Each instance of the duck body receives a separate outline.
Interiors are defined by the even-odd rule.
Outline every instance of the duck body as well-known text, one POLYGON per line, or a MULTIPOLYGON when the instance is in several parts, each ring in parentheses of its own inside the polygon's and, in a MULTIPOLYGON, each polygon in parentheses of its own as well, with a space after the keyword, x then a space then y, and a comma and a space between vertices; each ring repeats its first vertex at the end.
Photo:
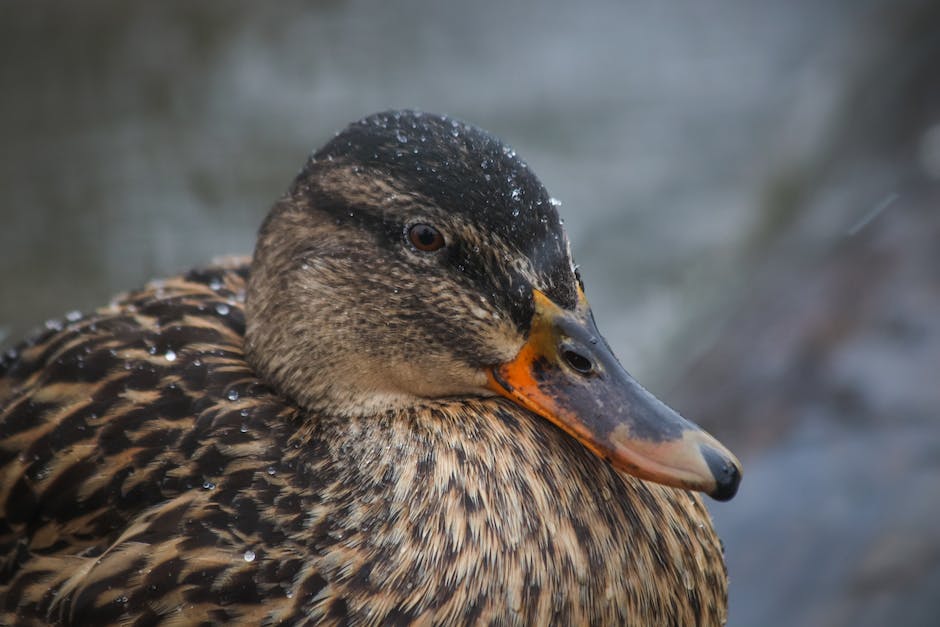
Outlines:
POLYGON ((259 375, 248 350, 245 293, 252 297, 251 260, 241 258, 187 273, 122 296, 90 316, 70 316, 5 356, 0 367, 0 624, 123 624, 127 625, 252 624, 601 624, 711 625, 725 622, 726 578, 721 546, 699 496, 623 474, 557 426, 502 396, 442 395, 358 413, 318 408, 285 395, 283 380, 259 375))

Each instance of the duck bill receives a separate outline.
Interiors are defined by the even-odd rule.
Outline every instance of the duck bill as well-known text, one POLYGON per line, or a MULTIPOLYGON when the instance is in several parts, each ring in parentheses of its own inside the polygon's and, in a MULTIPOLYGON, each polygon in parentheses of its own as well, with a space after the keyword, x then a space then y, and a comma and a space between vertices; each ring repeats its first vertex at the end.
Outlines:
POLYGON ((620 470, 639 478, 675 487, 705 492, 717 500, 728 500, 735 495, 741 476, 740 462, 723 445, 696 425, 686 420, 647 391, 621 366, 597 330, 584 294, 579 292, 579 305, 575 311, 561 309, 540 291, 534 290, 535 312, 529 338, 515 358, 488 371, 489 386, 492 390, 557 425, 594 453, 620 470))

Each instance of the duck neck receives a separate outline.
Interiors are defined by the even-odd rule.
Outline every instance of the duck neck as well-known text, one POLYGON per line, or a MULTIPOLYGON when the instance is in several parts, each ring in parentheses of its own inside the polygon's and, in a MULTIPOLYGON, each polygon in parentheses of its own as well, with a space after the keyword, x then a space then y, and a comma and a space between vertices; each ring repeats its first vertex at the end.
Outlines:
POLYGON ((724 605, 724 578, 721 551, 699 497, 621 475, 550 424, 499 399, 476 400, 430 403, 371 417, 318 418, 301 437, 324 453, 308 461, 308 474, 313 484, 310 494, 349 504, 323 518, 310 540, 342 574, 344 552, 354 545, 369 569, 371 584, 392 595, 418 590, 429 590, 428 604, 436 594, 464 594, 461 607, 488 607, 495 619, 513 607, 532 614, 514 617, 525 622, 620 622, 640 615, 660 624, 715 622, 724 605), (527 599, 534 591, 547 600, 540 604, 527 599))

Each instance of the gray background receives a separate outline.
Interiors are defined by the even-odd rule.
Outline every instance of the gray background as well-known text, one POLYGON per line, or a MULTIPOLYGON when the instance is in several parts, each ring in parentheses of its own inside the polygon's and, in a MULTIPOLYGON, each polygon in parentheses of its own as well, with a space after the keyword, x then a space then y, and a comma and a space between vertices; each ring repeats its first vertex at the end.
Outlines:
POLYGON ((746 464, 745 482, 736 501, 711 507, 727 548, 731 580, 731 625, 935 625, 940 613, 940 195, 940 13, 936 3, 909 0, 593 2, 278 2, 112 2, 4 2, 0 9, 0 344, 10 344, 46 319, 100 306, 114 293, 228 253, 249 253, 259 221, 310 152, 348 122, 380 109, 406 107, 451 114, 489 129, 513 145, 559 200, 598 320, 624 364, 658 394, 733 446, 746 464))

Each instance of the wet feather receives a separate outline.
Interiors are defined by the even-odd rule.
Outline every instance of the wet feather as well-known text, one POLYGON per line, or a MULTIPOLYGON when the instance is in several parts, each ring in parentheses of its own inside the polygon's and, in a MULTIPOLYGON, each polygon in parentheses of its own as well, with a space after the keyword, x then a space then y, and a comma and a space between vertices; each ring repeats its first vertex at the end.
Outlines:
MULTIPOLYGON (((175 625, 204 623, 297 624, 493 623, 498 624, 723 624, 726 610, 726 576, 720 544, 699 496, 620 474, 551 424, 501 399, 468 397, 427 399, 359 416, 310 410, 258 376, 245 354, 245 304, 251 260, 232 259, 119 296, 107 307, 82 317, 70 316, 7 354, 0 365, 0 623, 175 625)), ((320 325, 314 331, 328 344, 334 329, 320 325)), ((362 197, 383 186, 370 185, 355 192, 362 197)), ((376 279, 350 273, 351 282, 376 279)))

